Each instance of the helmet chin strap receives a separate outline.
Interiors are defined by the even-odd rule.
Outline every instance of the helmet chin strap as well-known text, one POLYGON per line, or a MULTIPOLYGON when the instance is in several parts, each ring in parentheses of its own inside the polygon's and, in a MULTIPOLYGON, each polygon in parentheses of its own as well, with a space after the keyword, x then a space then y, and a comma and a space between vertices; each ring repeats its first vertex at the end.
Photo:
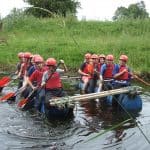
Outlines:
POLYGON ((54 68, 54 66, 50 68, 49 72, 52 73, 56 71, 56 65, 54 68))

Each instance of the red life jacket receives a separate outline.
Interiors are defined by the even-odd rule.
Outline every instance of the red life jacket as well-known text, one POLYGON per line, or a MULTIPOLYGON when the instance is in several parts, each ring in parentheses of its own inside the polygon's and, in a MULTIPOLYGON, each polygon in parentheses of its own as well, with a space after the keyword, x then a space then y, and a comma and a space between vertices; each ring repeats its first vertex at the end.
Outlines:
POLYGON ((97 71, 100 72, 101 71, 101 67, 104 63, 103 64, 99 63, 98 63, 97 67, 97 71))
POLYGON ((55 89, 63 87, 62 86, 62 84, 59 73, 57 72, 55 72, 51 75, 53 76, 49 75, 51 76, 47 81, 46 84, 46 89, 55 89))
MULTIPOLYGON (((129 72, 125 72, 125 73, 118 77, 117 76, 117 80, 128 80, 129 78, 129 72)), ((120 66, 119 71, 118 73, 122 72, 124 69, 128 69, 127 70, 129 69, 125 66, 120 66)))
POLYGON ((103 76, 104 79, 112 79, 113 77, 113 69, 114 71, 115 64, 106 64, 106 69, 103 76))
POLYGON ((39 87, 41 85, 43 73, 45 72, 45 69, 41 69, 41 70, 36 69, 32 74, 29 79, 32 83, 35 82, 36 82, 39 87))

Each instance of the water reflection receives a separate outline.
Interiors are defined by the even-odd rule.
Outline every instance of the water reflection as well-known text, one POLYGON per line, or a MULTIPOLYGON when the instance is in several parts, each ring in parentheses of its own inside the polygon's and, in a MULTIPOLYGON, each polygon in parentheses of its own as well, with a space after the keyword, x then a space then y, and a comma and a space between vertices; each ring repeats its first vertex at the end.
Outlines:
MULTIPOLYGON (((149 145, 137 127, 136 122, 140 127, 146 136, 150 139, 150 133, 149 129, 150 119, 150 97, 142 94, 143 104, 143 110, 139 113, 134 116, 132 115, 133 119, 117 127, 114 126, 132 117, 125 113, 127 112, 114 111, 111 107, 107 107, 100 101, 93 100, 76 104, 76 108, 74 110, 74 117, 64 122, 50 122, 43 117, 33 111, 29 111, 23 112, 17 109, 16 103, 9 104, 7 103, 0 103, 0 117, 1 121, 0 128, 0 145, 2 149, 36 149, 44 150, 49 149, 68 150, 75 149, 73 150, 85 149, 90 150, 111 149, 149 149, 149 145), (105 131, 107 131, 96 138, 89 141, 87 140, 105 131), (109 130, 112 127, 116 128, 109 130)), ((3 92, 7 92, 7 90, 12 90, 9 88, 5 88, 3 92)))
POLYGON ((103 133, 106 134, 108 129, 109 136, 106 137, 104 143, 101 145, 104 145, 103 148, 109 148, 114 146, 119 145, 125 141, 123 140, 125 140, 132 137, 135 133, 135 132, 127 135, 126 130, 137 127, 136 118, 141 114, 137 113, 132 113, 128 114, 128 113, 123 111, 121 112, 117 110, 114 110, 112 107, 104 105, 103 104, 101 101, 92 100, 90 101, 80 103, 80 107, 82 107, 85 114, 85 119, 84 117, 85 123, 85 125, 89 127, 88 128, 90 134, 82 134, 82 136, 88 136, 93 133, 101 133, 99 137, 102 136, 103 138, 103 133), (125 121, 128 120, 128 121, 129 122, 123 123, 125 121), (110 133, 110 128, 112 132, 110 133))

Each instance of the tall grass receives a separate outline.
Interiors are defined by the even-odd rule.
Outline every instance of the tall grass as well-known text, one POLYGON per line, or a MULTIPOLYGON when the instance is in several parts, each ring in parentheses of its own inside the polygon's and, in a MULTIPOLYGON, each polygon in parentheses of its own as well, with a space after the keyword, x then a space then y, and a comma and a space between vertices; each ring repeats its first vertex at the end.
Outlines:
POLYGON ((16 54, 21 51, 30 51, 34 53, 38 53, 42 55, 45 59, 49 57, 56 57, 56 59, 64 59, 68 67, 73 69, 78 68, 83 60, 84 54, 88 51, 99 54, 101 53, 108 54, 114 54, 115 58, 115 62, 118 62, 119 54, 127 54, 129 58, 129 62, 128 63, 134 70, 139 72, 144 71, 149 72, 150 60, 149 62, 150 52, 150 25, 150 20, 130 20, 114 22, 86 21, 78 21, 73 18, 56 18, 38 19, 31 16, 20 15, 16 16, 10 16, 3 20, 4 24, 3 32, 0 32, 0 38, 6 38, 8 44, 2 43, 0 45, 0 64, 5 64, 3 65, 10 66, 16 63, 17 59, 16 54))

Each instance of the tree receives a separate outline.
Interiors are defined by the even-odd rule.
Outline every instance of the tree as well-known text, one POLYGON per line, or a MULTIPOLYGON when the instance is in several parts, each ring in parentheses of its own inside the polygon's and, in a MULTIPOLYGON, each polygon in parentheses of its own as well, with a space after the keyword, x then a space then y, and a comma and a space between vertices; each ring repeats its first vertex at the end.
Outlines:
POLYGON ((74 15, 76 14, 76 11, 79 6, 80 8, 80 3, 78 1, 74 0, 25 0, 23 1, 29 3, 29 4, 34 7, 31 7, 29 8, 25 11, 32 14, 37 17, 44 17, 53 16, 54 14, 64 16, 62 17, 66 17, 68 13, 70 13, 74 15))
POLYGON ((149 18, 149 14, 146 12, 145 5, 143 1, 140 2, 135 4, 128 5, 130 6, 128 8, 122 7, 118 7, 116 11, 115 10, 115 15, 113 16, 113 20, 127 19, 127 18, 131 19, 135 19, 139 18, 140 19, 149 18))

